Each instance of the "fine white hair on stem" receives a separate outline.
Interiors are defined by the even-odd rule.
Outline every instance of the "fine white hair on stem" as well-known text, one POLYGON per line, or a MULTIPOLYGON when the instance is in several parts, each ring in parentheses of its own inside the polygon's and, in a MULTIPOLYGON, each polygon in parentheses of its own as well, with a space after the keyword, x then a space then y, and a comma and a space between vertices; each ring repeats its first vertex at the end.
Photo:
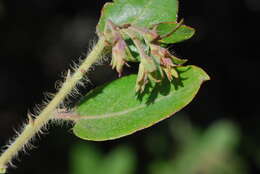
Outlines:
MULTIPOLYGON (((33 149, 37 147, 33 145, 33 141, 35 140, 35 134, 26 144, 25 143, 21 149, 21 152, 16 152, 13 157, 11 161, 8 162, 8 165, 12 167, 16 167, 13 162, 14 160, 14 159, 19 161, 19 158, 18 157, 19 153, 29 154, 28 153, 27 151, 33 149)), ((29 119, 28 118, 27 122, 23 123, 22 126, 19 127, 21 128, 15 129, 12 130, 16 133, 15 134, 11 139, 9 139, 7 144, 2 148, 2 152, 3 152, 11 146, 12 146, 14 142, 17 138, 18 137, 19 137, 21 133, 19 132, 23 132, 23 131, 26 127, 26 126, 30 125, 27 123, 29 123, 29 119)))
MULTIPOLYGON (((73 102, 70 100, 78 98, 81 96, 80 90, 81 86, 83 88, 87 86, 85 85, 91 84, 93 85, 90 80, 85 74, 82 79, 78 81, 76 85, 66 97, 64 101, 60 104, 60 108, 66 107, 69 104, 73 102)), ((68 71, 62 75, 64 79, 65 82, 66 80, 66 79, 71 77, 72 75, 73 77, 73 73, 78 70, 80 64, 84 62, 86 56, 82 56, 76 60, 73 60, 68 71)), ((108 57, 106 56, 101 55, 101 58, 90 67, 89 68, 89 69, 83 72, 88 74, 90 71, 94 71, 95 67, 99 65, 102 65, 108 62, 108 57)), ((89 50, 87 54, 85 55, 87 55, 91 52, 93 47, 96 45, 96 41, 94 39, 90 44, 89 50)), ((60 88, 62 87, 63 83, 59 82, 57 82, 56 86, 60 88)))
MULTIPOLYGON (((90 53, 96 44, 97 42, 96 40, 92 40, 89 45, 90 45, 88 51, 76 60, 72 60, 72 62, 69 69, 61 74, 63 80, 60 80, 56 82, 55 86, 58 91, 62 86, 63 86, 64 82, 73 76, 73 73, 77 71, 79 67, 79 65, 83 63, 85 61, 85 57, 90 53)), ((66 108, 71 104, 73 100, 81 97, 80 89, 86 87, 86 85, 91 84, 93 85, 87 75, 84 75, 82 79, 78 81, 76 85, 75 86, 61 103, 60 102, 59 108, 66 108)), ((108 56, 101 55, 101 57, 98 61, 91 65, 91 67, 86 71, 83 72, 88 74, 90 71, 94 71, 95 67, 95 66, 102 65, 108 62, 109 58, 108 56)), ((47 92, 46 97, 46 99, 44 103, 44 106, 47 105, 54 95, 55 94, 50 94, 50 96, 47 92)), ((69 121, 62 121, 63 122, 62 125, 65 125, 63 124, 69 121)), ((56 121, 55 123, 59 122, 58 123, 60 124, 61 121, 56 121)), ((51 121, 54 122, 54 120, 51 121)))
POLYGON ((60 107, 62 105, 66 106, 66 99, 69 99, 70 96, 77 95, 79 94, 79 86, 85 85, 83 78, 85 73, 89 71, 89 67, 93 66, 93 63, 100 59, 100 57, 105 49, 106 49, 105 40, 103 37, 100 37, 98 42, 85 59, 83 64, 79 65, 76 63, 72 64, 73 68, 69 70, 65 79, 64 82, 57 91, 58 91, 54 98, 52 94, 51 95, 47 94, 41 105, 37 105, 32 109, 33 111, 32 113, 28 112, 29 114, 27 123, 21 126, 21 129, 16 134, 7 146, 6 145, 7 149, 3 149, 3 152, 0 157, 0 171, 6 172, 5 171, 8 165, 12 165, 13 158, 16 158, 19 151, 24 151, 29 148, 34 146, 30 146, 31 143, 36 136, 36 135, 40 136, 48 127, 48 123, 53 119, 54 115, 53 111, 60 107), (64 100, 65 98, 65 103, 61 104, 64 100), (34 116, 34 114, 37 115, 39 116, 34 116))
POLYGON ((63 83, 63 81, 61 80, 57 80, 54 85, 55 89, 58 90, 62 87, 63 83))
POLYGON ((51 121, 52 124, 57 126, 64 127, 73 127, 75 123, 71 120, 67 120, 55 118, 54 117, 51 121))
MULTIPOLYGON (((61 74, 61 76, 63 80, 58 80, 55 82, 55 86, 56 90, 59 90, 63 85, 66 80, 72 76, 75 71, 79 68, 79 66, 84 60, 83 56, 77 60, 73 60, 70 66, 71 68, 61 74)), ((55 95, 55 93, 44 92, 43 96, 44 100, 43 98, 42 104, 37 104, 32 108, 32 112, 28 110, 28 114, 27 115, 33 119, 35 119, 49 103, 53 98, 55 95)), ((70 103, 70 97, 74 98, 79 97, 80 94, 79 87, 84 87, 88 84, 91 83, 90 79, 85 75, 83 76, 85 77, 78 81, 76 85, 65 99, 64 102, 62 102, 60 106, 63 107, 61 108, 66 107, 66 103, 70 103)), ((11 139, 10 139, 8 144, 6 145, 4 149, 8 148, 13 142, 20 134, 24 129, 27 124, 25 123, 24 123, 19 130, 15 130, 16 135, 11 139)), ((91 66, 86 73, 87 73, 94 70, 95 66, 103 64, 107 61, 107 59, 104 55, 99 61, 91 66)), ((63 125, 71 125, 73 122, 67 120, 53 119, 52 122, 56 124, 63 125)), ((40 135, 47 131, 47 124, 46 124, 37 132, 36 136, 40 137, 40 135)), ((33 146, 30 142, 34 140, 32 138, 23 148, 23 152, 26 152, 26 149, 29 149, 33 147, 33 146)), ((90 51, 91 53, 92 47, 94 47, 96 43, 94 39, 91 43, 90 41, 90 47, 88 51, 89 52, 84 55, 88 55, 90 51)))

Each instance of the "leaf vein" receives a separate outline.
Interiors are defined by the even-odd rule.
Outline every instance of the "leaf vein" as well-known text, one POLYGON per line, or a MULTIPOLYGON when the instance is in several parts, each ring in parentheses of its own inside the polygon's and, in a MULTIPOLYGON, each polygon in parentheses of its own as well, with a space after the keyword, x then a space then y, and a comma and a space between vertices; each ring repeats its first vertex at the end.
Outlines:
MULTIPOLYGON (((147 104, 142 104, 140 105, 123 111, 110 113, 101 115, 84 116, 79 116, 78 115, 77 120, 83 120, 96 119, 100 119, 105 118, 118 116, 130 113, 131 112, 133 112, 139 109, 143 108, 147 106, 147 104)), ((166 99, 172 97, 173 94, 171 94, 166 96, 165 96, 155 99, 154 103, 156 103, 164 99, 166 99)))

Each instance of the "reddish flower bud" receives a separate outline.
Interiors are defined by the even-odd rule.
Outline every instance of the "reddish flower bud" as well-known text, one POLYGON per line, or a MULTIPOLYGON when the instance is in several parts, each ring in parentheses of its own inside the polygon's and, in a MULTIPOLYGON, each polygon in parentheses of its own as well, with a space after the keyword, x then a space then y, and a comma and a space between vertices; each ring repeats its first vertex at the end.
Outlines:
POLYGON ((138 92, 142 93, 144 90, 145 86, 148 82, 147 76, 147 72, 146 72, 143 64, 141 63, 139 64, 139 68, 136 84, 136 92, 138 92))
POLYGON ((112 69, 116 69, 116 70, 119 74, 119 76, 121 76, 123 67, 126 62, 125 61, 126 56, 127 58, 126 52, 125 50, 127 46, 125 42, 123 41, 125 40, 119 39, 116 43, 114 47, 112 49, 112 59, 111 61, 112 69))
POLYGON ((162 69, 166 75, 167 77, 170 81, 173 80, 173 76, 174 78, 178 78, 179 77, 178 73, 175 69, 175 66, 176 68, 177 64, 181 64, 186 62, 186 60, 179 59, 174 56, 166 49, 157 45, 151 44, 150 43, 151 53, 156 59, 160 61, 160 64, 162 69), (174 63, 177 62, 176 64, 174 63))
POLYGON ((133 61, 135 60, 132 55, 126 43, 121 36, 122 35, 118 35, 117 40, 115 44, 112 49, 112 59, 111 61, 112 69, 116 69, 116 70, 119 74, 119 76, 121 76, 123 69, 123 67, 125 64, 128 65, 127 62, 128 61, 133 61))
POLYGON ((108 21, 106 25, 104 33, 105 37, 112 47, 112 57, 111 64, 113 69, 116 69, 120 77, 123 70, 123 66, 126 64, 127 66, 127 61, 132 61, 136 63, 137 59, 133 57, 129 48, 125 40, 132 40, 133 45, 132 46, 136 49, 131 48, 131 50, 139 55, 140 61, 138 75, 136 83, 136 91, 141 93, 144 91, 145 87, 149 80, 156 83, 161 82, 162 78, 166 76, 169 81, 173 80, 173 78, 179 78, 179 75, 175 68, 180 65, 186 62, 186 60, 179 59, 171 54, 167 49, 160 46, 155 43, 156 39, 160 37, 157 33, 156 30, 130 25, 116 26, 112 21, 108 21))

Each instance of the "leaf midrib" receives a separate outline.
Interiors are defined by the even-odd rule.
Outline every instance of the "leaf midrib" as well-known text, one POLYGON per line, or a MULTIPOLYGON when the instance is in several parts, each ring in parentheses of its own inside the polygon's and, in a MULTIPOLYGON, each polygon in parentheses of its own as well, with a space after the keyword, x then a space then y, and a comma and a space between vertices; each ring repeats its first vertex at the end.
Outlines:
MULTIPOLYGON (((106 114, 99 115, 87 116, 79 116, 81 117, 77 119, 81 120, 98 119, 107 118, 118 116, 130 113, 131 112, 133 112, 139 109, 143 108, 147 106, 148 105, 144 103, 142 104, 137 106, 123 111, 110 113, 106 114)), ((160 97, 154 100, 154 104, 162 100, 172 97, 174 93, 166 96, 164 96, 160 97)))

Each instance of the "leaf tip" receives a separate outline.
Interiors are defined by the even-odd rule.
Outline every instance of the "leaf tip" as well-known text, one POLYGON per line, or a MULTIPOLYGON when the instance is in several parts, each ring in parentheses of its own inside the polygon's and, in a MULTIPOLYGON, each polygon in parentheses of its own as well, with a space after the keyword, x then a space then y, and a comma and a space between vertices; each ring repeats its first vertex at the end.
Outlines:
POLYGON ((113 5, 113 2, 106 2, 102 8, 101 11, 101 13, 99 21, 96 27, 96 32, 99 36, 100 35, 102 31, 103 31, 105 26, 104 25, 103 23, 102 25, 103 16, 105 16, 104 13, 105 15, 105 11, 108 7, 113 5))
POLYGON ((207 73, 206 71, 205 71, 201 68, 197 66, 193 65, 190 65, 193 67, 197 69, 201 72, 200 78, 202 82, 203 83, 207 81, 211 80, 211 78, 207 73))

